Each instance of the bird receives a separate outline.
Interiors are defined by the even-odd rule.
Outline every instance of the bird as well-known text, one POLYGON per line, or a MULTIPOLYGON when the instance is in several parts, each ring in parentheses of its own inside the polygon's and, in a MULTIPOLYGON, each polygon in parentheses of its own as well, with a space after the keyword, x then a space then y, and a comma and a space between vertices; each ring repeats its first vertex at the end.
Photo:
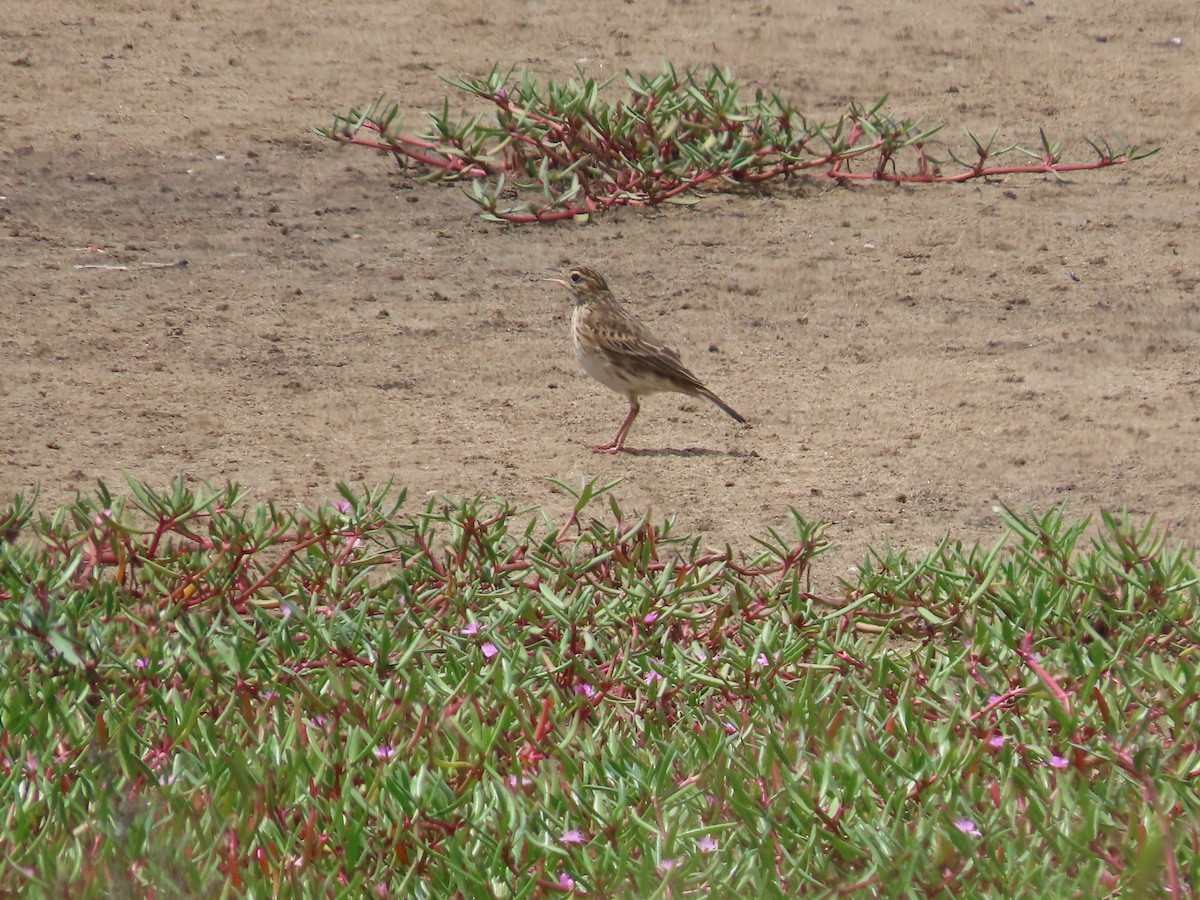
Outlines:
POLYGON ((573 345, 582 369, 601 384, 625 396, 629 402, 629 411, 612 441, 590 448, 596 452, 616 454, 625 450, 625 440, 640 409, 640 397, 657 392, 676 392, 708 400, 741 425, 748 421, 708 388, 682 362, 678 353, 652 336, 637 319, 619 303, 600 274, 587 266, 571 265, 562 270, 559 277, 543 279, 566 287, 573 299, 572 325, 573 345))

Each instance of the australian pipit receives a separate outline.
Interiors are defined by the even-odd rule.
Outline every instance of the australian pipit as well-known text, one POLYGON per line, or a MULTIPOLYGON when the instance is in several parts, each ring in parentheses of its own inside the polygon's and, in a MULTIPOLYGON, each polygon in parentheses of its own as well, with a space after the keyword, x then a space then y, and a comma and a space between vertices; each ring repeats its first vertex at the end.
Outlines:
POLYGON ((601 275, 586 266, 571 266, 563 270, 561 277, 545 279, 566 286, 573 298, 572 329, 574 346, 581 366, 585 372, 607 387, 626 396, 630 404, 628 414, 611 442, 591 448, 597 452, 617 453, 624 449, 625 439, 640 408, 639 397, 656 392, 677 392, 706 399, 739 423, 746 423, 745 419, 705 386, 681 361, 678 353, 650 335, 635 317, 619 304, 601 275))

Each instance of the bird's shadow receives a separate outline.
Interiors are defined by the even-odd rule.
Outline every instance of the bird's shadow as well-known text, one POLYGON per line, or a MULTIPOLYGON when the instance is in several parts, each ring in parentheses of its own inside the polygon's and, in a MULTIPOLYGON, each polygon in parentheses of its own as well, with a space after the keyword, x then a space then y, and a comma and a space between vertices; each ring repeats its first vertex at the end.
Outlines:
POLYGON ((618 453, 612 455, 616 457, 627 455, 642 457, 677 457, 681 458, 700 457, 722 457, 746 459, 758 456, 754 451, 736 450, 720 450, 709 448, 692 446, 683 448, 639 448, 625 447, 618 453))

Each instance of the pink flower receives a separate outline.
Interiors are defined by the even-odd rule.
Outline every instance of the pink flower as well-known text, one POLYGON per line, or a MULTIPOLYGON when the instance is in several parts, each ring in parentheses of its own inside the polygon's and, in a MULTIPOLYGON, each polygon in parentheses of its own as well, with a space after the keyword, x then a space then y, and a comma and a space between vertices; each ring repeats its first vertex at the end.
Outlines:
POLYGON ((569 891, 575 891, 576 887, 576 882, 570 875, 564 872, 559 875, 559 882, 560 886, 569 891))
POLYGON ((668 872, 676 867, 676 860, 668 858, 662 860, 658 865, 658 870, 663 873, 668 872))
POLYGON ((995 734, 986 741, 988 745, 995 749, 999 749, 1003 748, 1006 742, 1006 739, 1003 735, 995 734))
POLYGON ((573 687, 573 693, 577 695, 583 695, 589 698, 594 698, 597 693, 593 685, 589 683, 576 683, 573 687))
POLYGON ((334 504, 334 508, 340 513, 344 514, 348 514, 352 512, 353 508, 352 504, 344 499, 339 501, 334 504))
POLYGON ((375 757, 381 761, 385 761, 389 760, 395 756, 396 750, 392 745, 382 744, 375 748, 374 753, 375 757))
POLYGON ((725 722, 724 727, 728 735, 732 735, 737 734, 738 730, 736 726, 731 722, 725 722))
POLYGON ((587 839, 583 832, 577 829, 571 829, 564 832, 559 839, 562 844, 581 844, 586 843, 587 839))
POLYGON ((1052 754, 1048 763, 1051 767, 1062 770, 1068 767, 1070 762, 1064 757, 1057 754, 1052 754))
POLYGON ((471 636, 478 634, 480 626, 478 622, 471 622, 459 631, 460 635, 471 636))
POLYGON ((955 821, 955 826, 963 833, 969 836, 977 838, 982 837, 982 833, 971 819, 967 818, 960 818, 955 821))
POLYGON ((659 611, 652 611, 644 616, 644 624, 648 626, 654 624, 660 616, 659 611))
POLYGON ((495 644, 489 641, 482 644, 481 646, 481 650, 485 658, 489 660, 496 656, 499 651, 495 644))
POLYGON ((664 680, 664 676, 655 671, 647 671, 644 676, 644 680, 647 684, 651 684, 655 682, 664 680))
POLYGON ((697 846, 698 850, 703 853, 710 853, 715 852, 718 848, 718 843, 716 839, 711 836, 707 835, 699 839, 697 846))

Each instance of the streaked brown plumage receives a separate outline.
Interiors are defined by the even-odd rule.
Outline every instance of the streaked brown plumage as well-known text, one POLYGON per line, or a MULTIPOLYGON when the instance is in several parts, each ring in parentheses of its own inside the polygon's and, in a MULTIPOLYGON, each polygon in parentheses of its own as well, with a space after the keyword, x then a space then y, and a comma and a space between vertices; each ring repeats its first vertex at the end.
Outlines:
POLYGON ((629 413, 611 442, 592 448, 598 452, 617 453, 624 449, 624 443, 631 426, 640 409, 639 397, 656 392, 677 392, 708 400, 738 422, 744 424, 746 420, 705 386, 681 361, 678 353, 650 335, 635 317, 618 303, 601 275, 586 266, 570 266, 563 270, 561 278, 545 279, 567 287, 573 298, 572 331, 575 350, 584 371, 605 386, 626 396, 630 403, 629 413))

